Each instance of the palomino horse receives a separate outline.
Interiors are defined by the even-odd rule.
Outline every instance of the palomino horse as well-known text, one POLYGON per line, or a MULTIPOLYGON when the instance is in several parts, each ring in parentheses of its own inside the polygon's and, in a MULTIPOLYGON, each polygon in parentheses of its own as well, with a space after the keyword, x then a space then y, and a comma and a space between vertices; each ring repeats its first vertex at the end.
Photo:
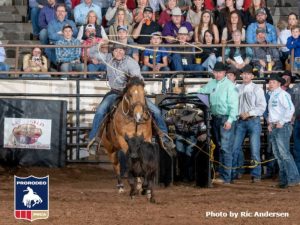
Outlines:
POLYGON ((144 83, 140 78, 134 77, 129 80, 125 89, 124 88, 122 99, 119 103, 112 117, 108 122, 106 126, 101 133, 99 131, 99 138, 101 139, 101 143, 104 147, 112 163, 117 176, 119 193, 124 192, 124 186, 121 179, 120 172, 120 165, 117 154, 118 150, 122 150, 126 154, 128 150, 128 145, 125 139, 126 134, 130 138, 137 135, 139 136, 143 135, 145 142, 151 142, 152 136, 152 124, 151 117, 147 109, 146 104, 144 87, 144 83))

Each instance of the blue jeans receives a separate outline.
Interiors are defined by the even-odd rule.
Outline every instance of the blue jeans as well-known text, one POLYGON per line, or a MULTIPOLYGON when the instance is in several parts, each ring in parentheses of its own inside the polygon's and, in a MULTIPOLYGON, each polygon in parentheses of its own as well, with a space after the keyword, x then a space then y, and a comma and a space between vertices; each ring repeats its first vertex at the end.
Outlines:
POLYGON ((80 72, 84 70, 84 64, 82 63, 71 63, 67 62, 69 63, 62 63, 60 67, 60 71, 62 72, 66 72, 75 71, 80 72))
POLYGON ((44 45, 48 45, 49 43, 48 34, 47 29, 43 28, 45 29, 43 29, 40 31, 39 36, 40 43, 44 45))
POLYGON ((272 150, 272 146, 270 138, 270 134, 268 134, 267 139, 267 147, 265 155, 265 159, 268 160, 273 159, 275 160, 270 161, 265 164, 266 166, 266 176, 269 177, 273 177, 277 174, 278 170, 277 160, 273 158, 275 158, 272 150))
MULTIPOLYGON (((92 140, 97 135, 98 129, 102 123, 104 118, 110 110, 111 106, 112 106, 119 96, 118 94, 113 92, 109 92, 103 99, 96 111, 93 121, 92 128, 89 135, 89 140, 92 140)), ((164 120, 163 119, 160 109, 150 100, 146 98, 146 102, 149 109, 150 110, 157 125, 162 132, 166 134, 168 133, 167 127, 164 120)))
MULTIPOLYGON (((147 66, 143 65, 142 67, 142 71, 152 71, 153 69, 147 66)), ((160 71, 170 71, 170 68, 167 66, 163 67, 162 68, 161 66, 160 71)))
POLYGON ((202 64, 202 65, 207 71, 212 72, 213 69, 217 61, 217 59, 215 55, 216 54, 211 54, 202 64))
POLYGON ((193 144, 196 144, 197 140, 198 139, 194 136, 192 135, 188 137, 184 137, 178 136, 176 138, 176 150, 179 152, 185 153, 186 155, 191 157, 192 155, 194 145, 193 144), (184 140, 182 138, 188 139, 192 144, 190 144, 188 143, 184 140))
POLYGON ((31 17, 32 28, 33 34, 34 36, 38 36, 40 31, 40 29, 38 23, 40 11, 40 8, 36 7, 30 9, 31 13, 30 17, 31 17))
MULTIPOLYGON (((260 140, 261 128, 260 119, 261 118, 257 117, 252 119, 244 121, 242 120, 237 121, 236 126, 235 137, 233 147, 233 162, 232 166, 237 168, 238 164, 238 160, 239 154, 242 150, 242 146, 247 133, 248 133, 250 138, 251 160, 255 160, 257 162, 261 162, 260 153, 260 140)), ((259 165, 252 169, 251 170, 251 176, 255 177, 256 178, 260 178, 261 176, 261 165, 259 165)), ((237 175, 235 170, 233 170, 232 173, 233 179, 237 175)))
POLYGON ((232 143, 234 135, 234 132, 235 120, 232 124, 232 128, 228 130, 224 130, 224 125, 228 118, 228 116, 223 115, 221 116, 213 116, 212 121, 212 130, 213 134, 212 136, 213 140, 216 145, 216 150, 219 151, 220 157, 219 155, 219 160, 221 164, 219 170, 220 176, 226 183, 230 183, 231 179, 232 156, 232 143), (222 167, 225 166, 226 168, 222 167))
POLYGON ((294 131, 293 129, 294 133, 293 132, 294 145, 293 153, 294 159, 299 173, 300 169, 300 120, 295 120, 294 127, 294 131))
MULTIPOLYGON (((9 71, 10 70, 10 66, 9 65, 4 63, 5 62, 0 62, 0 71, 9 71)), ((0 78, 8 78, 8 75, 6 74, 0 74, 0 78)))
MULTIPOLYGON (((104 64, 94 64, 90 63, 92 64, 88 64, 87 68, 89 72, 95 72, 102 71, 106 71, 106 65, 104 64)), ((97 74, 90 74, 89 73, 88 78, 97 78, 97 74)))
POLYGON ((57 60, 55 50, 55 48, 45 48, 45 51, 44 49, 46 56, 47 54, 47 57, 50 61, 52 63, 56 65, 57 65, 57 60))
POLYGON ((202 65, 200 64, 195 64, 183 65, 182 62, 182 58, 180 54, 174 53, 176 54, 172 54, 171 59, 171 63, 173 70, 178 71, 202 71, 204 70, 202 65))
POLYGON ((282 185, 288 185, 298 183, 300 180, 299 174, 294 159, 291 154, 290 151, 290 139, 292 132, 292 125, 289 123, 285 123, 283 127, 281 128, 273 128, 271 132, 270 133, 270 138, 274 155, 277 160, 279 167, 279 184, 282 185))
MULTIPOLYGON (((299 71, 300 71, 300 62, 294 61, 294 70, 299 71)), ((297 58, 299 58, 298 56, 297 58)), ((295 60, 296 60, 296 59, 295 58, 295 60)))
POLYGON ((48 74, 23 74, 22 77, 25 78, 49 78, 52 76, 48 74))

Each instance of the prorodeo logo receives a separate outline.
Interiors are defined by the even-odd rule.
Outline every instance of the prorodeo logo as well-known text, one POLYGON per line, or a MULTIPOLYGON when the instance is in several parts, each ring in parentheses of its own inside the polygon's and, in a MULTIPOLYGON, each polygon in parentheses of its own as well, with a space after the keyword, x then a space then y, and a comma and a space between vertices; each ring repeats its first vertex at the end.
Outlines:
POLYGON ((14 195, 15 199, 14 203, 15 207, 14 213, 16 219, 23 219, 27 220, 32 221, 39 219, 47 219, 49 216, 49 206, 48 202, 49 198, 49 176, 43 177, 36 177, 32 176, 26 177, 17 177, 16 175, 14 181, 15 193, 14 195))

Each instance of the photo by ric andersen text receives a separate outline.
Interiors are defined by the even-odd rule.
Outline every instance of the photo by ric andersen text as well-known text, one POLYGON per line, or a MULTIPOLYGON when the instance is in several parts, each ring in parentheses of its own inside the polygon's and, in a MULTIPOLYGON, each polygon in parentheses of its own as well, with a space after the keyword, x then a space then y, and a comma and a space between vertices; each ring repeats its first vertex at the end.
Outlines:
POLYGON ((238 212, 232 211, 225 212, 219 211, 220 212, 212 211, 206 211, 205 216, 207 218, 252 218, 250 217, 257 218, 287 218, 289 217, 289 213, 287 212, 281 212, 259 211, 242 211, 238 212))

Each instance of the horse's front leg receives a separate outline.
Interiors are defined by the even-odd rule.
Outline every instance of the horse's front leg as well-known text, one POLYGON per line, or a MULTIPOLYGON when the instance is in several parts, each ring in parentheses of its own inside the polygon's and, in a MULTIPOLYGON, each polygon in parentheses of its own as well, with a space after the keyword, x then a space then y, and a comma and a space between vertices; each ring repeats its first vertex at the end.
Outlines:
POLYGON ((108 153, 108 155, 113 165, 113 167, 115 171, 117 178, 117 182, 118 182, 117 186, 118 190, 119 193, 123 193, 124 191, 124 184, 123 184, 120 172, 120 164, 117 156, 117 152, 111 152, 113 153, 108 153))

